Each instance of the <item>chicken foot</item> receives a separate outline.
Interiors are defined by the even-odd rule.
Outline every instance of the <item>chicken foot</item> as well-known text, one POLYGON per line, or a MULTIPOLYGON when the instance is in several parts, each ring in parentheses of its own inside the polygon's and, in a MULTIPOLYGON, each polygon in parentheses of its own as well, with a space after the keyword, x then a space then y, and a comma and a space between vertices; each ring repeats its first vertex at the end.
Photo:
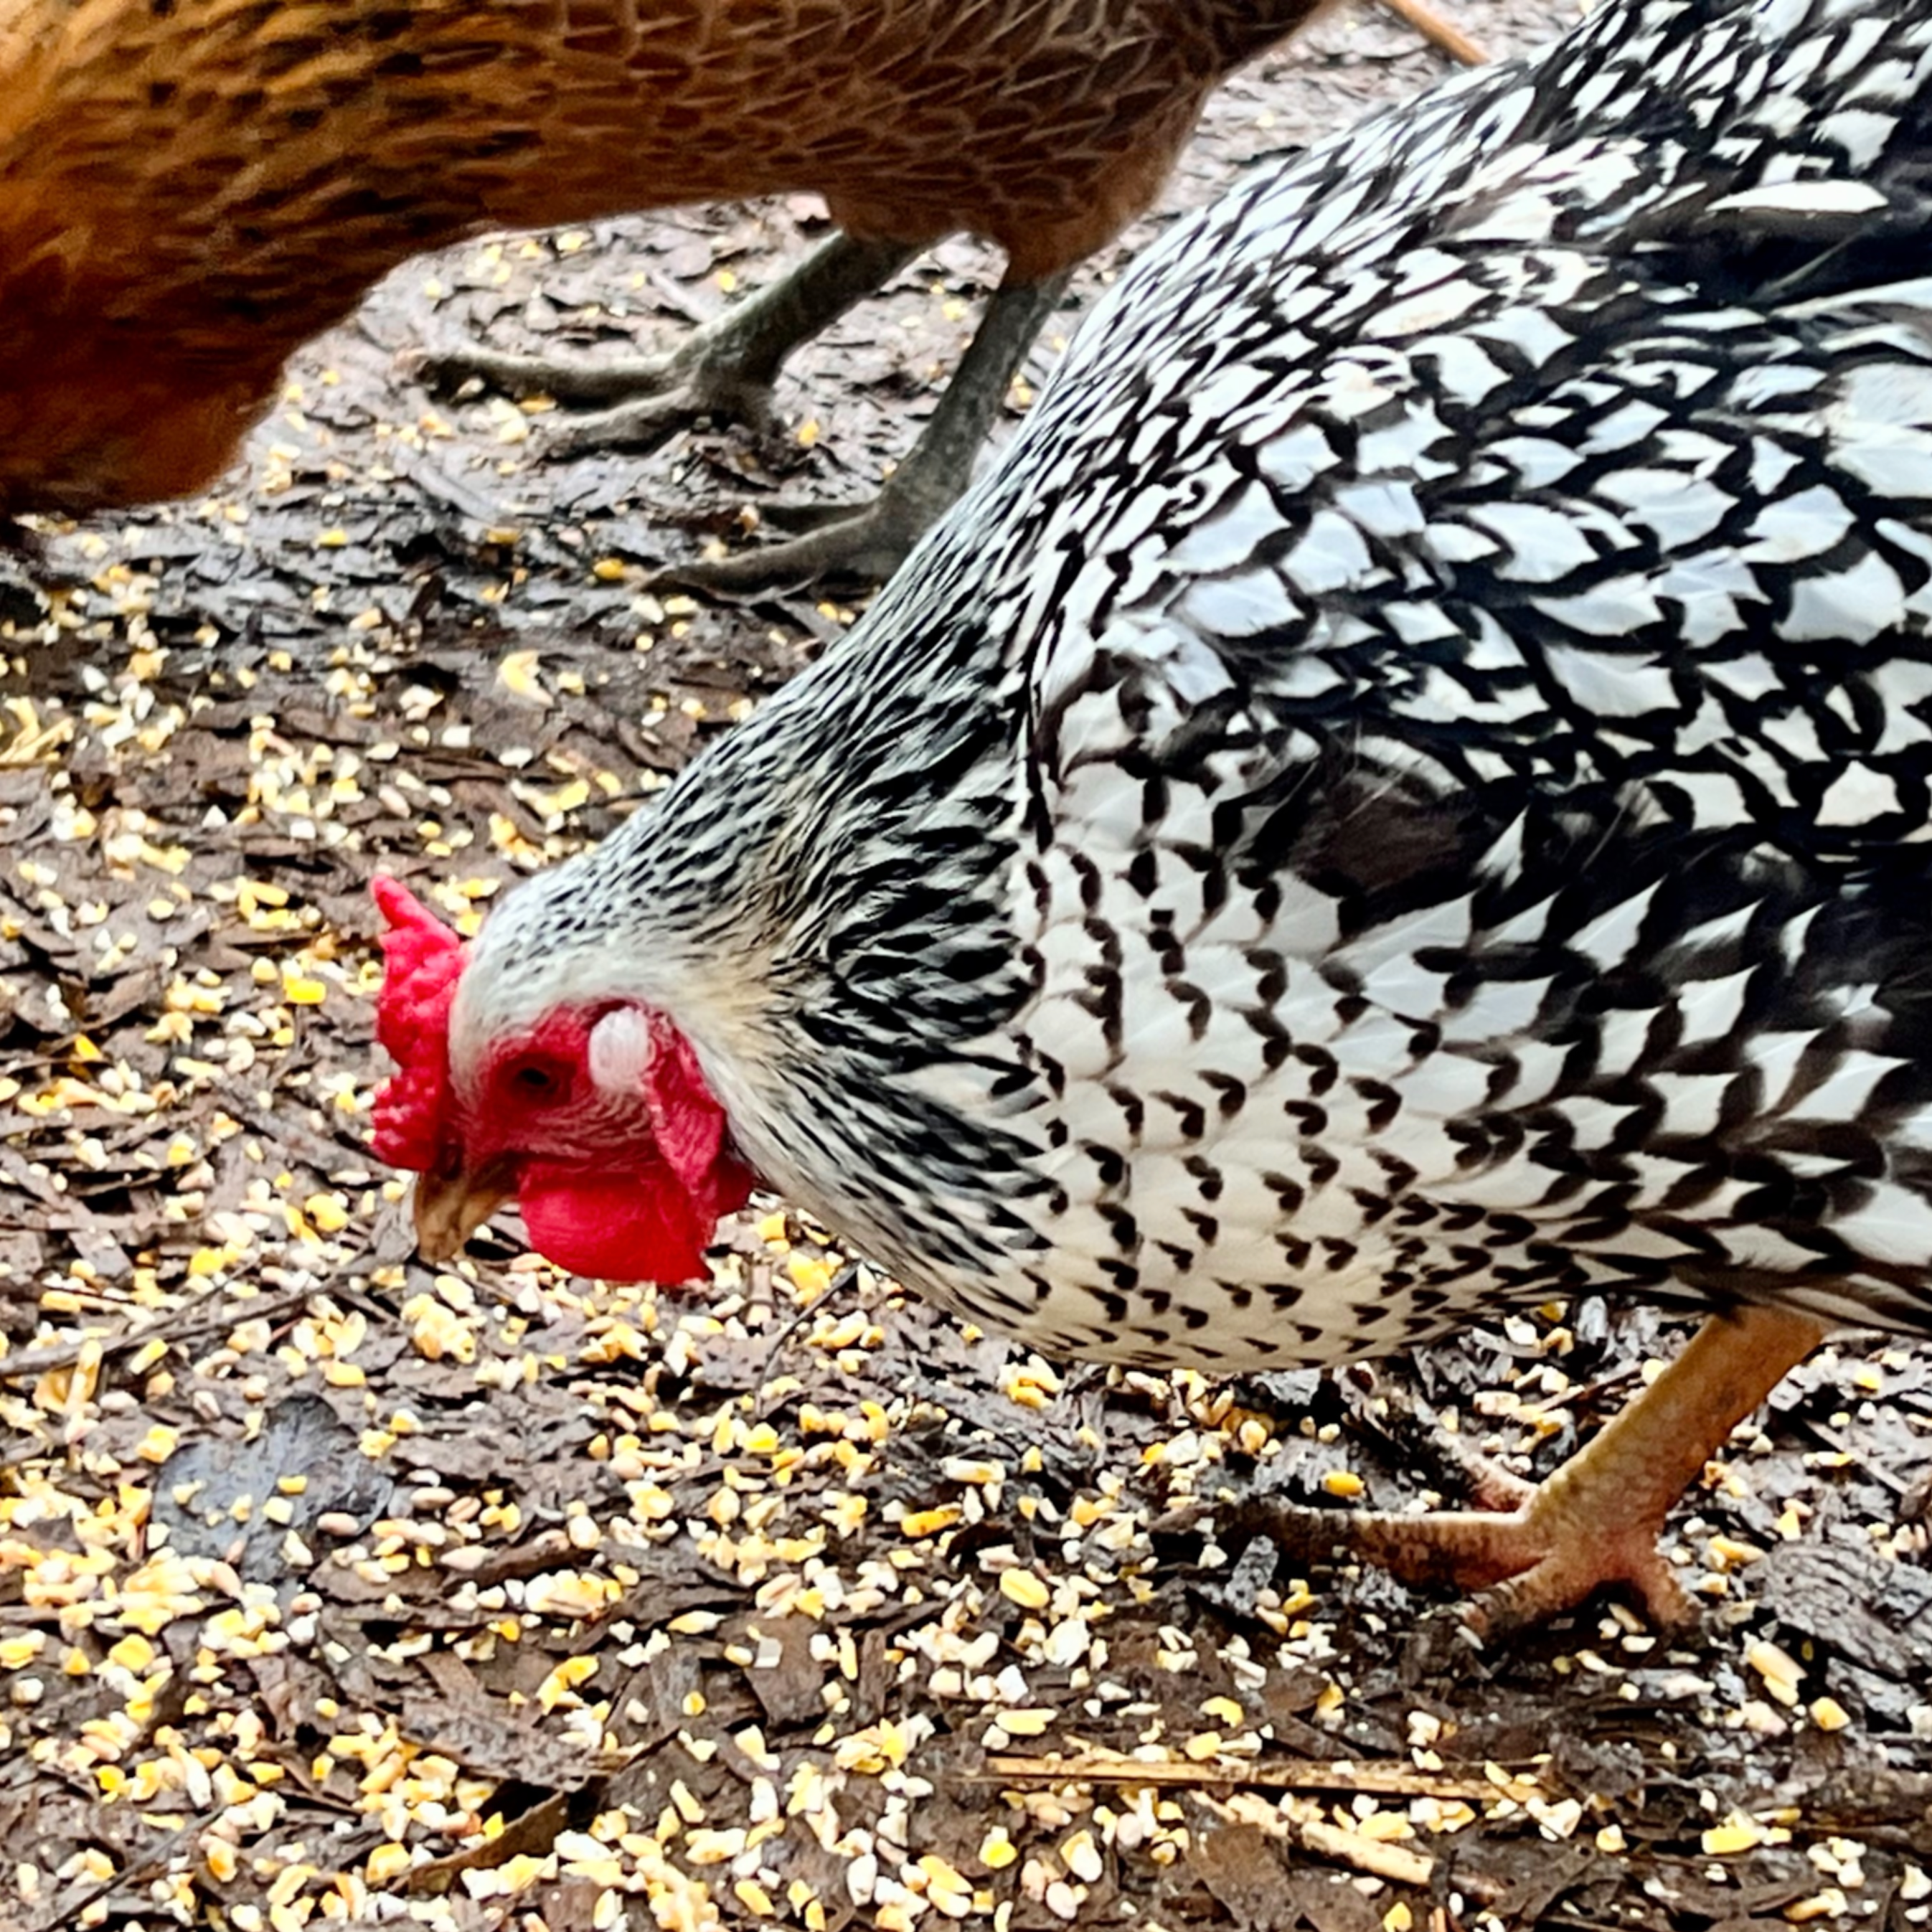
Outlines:
POLYGON ((1576 1606, 1604 1585, 1630 1588, 1660 1628, 1681 1628, 1694 1619, 1690 1600, 1658 1546, 1670 1510, 1740 1423, 1822 1340, 1826 1330, 1811 1318, 1774 1306, 1747 1305, 1710 1318, 1675 1362, 1572 1457, 1508 1513, 1355 1514, 1263 1503, 1242 1514, 1292 1556, 1315 1556, 1336 1550, 1388 1570, 1406 1582, 1479 1592, 1465 1619, 1478 1634, 1492 1635, 1534 1624, 1576 1606))
POLYGON ((418 378, 433 387, 448 388, 474 378, 514 397, 545 394, 560 402, 613 405, 553 427, 543 444, 545 454, 570 454, 603 447, 655 449, 679 430, 710 416, 762 426, 770 418, 772 386, 788 356, 860 302, 874 294, 920 250, 894 242, 860 241, 836 233, 789 273, 692 332, 674 350, 650 356, 592 363, 573 358, 506 354, 476 345, 424 355, 415 365, 418 378))
POLYGON ((668 566, 652 580, 656 584, 732 593, 805 584, 829 574, 884 580, 892 574, 926 530, 962 495, 971 480, 975 462, 1025 356, 1063 294, 1070 277, 1064 274, 1038 282, 1004 284, 992 298, 980 327, 916 442, 868 504, 856 509, 841 506, 770 506, 765 513, 774 522, 820 526, 792 540, 716 559, 698 560, 668 566))

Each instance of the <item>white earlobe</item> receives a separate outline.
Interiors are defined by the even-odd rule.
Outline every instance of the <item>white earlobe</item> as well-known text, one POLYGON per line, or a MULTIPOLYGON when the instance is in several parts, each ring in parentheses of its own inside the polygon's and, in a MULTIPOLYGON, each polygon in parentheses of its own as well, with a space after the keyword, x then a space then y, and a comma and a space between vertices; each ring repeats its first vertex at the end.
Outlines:
POLYGON ((628 1007, 614 1010, 597 1021, 590 1034, 587 1057, 588 1071, 593 1083, 601 1091, 634 1097, 640 1094, 654 1054, 648 1019, 642 1012, 628 1007))

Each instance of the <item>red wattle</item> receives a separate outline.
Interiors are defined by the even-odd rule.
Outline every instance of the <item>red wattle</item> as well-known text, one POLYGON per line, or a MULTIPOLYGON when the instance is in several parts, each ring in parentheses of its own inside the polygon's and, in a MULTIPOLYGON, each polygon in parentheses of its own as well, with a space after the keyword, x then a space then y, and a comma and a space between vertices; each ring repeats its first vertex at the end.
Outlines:
POLYGON ((704 1277, 704 1252, 716 1228, 716 1213, 706 1214, 662 1168, 647 1174, 599 1174, 556 1164, 532 1162, 524 1165, 519 1178, 518 1202, 532 1244, 545 1258, 575 1274, 614 1281, 680 1284, 704 1277))

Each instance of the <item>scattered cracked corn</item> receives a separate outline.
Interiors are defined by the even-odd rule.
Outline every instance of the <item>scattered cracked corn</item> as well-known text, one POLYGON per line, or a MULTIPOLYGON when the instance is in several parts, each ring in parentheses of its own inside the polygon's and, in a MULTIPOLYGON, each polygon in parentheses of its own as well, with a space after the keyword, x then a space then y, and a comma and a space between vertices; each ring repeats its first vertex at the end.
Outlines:
POLYGON ((902 1535, 910 1540, 922 1540, 957 1525, 964 1517, 964 1508, 957 1504, 948 1504, 907 1514, 898 1525, 902 1535))
POLYGON ((1065 1881, 1056 1880, 1047 1886, 1043 1902, 1049 1912, 1064 1922, 1071 1922, 1077 1917, 1087 1895, 1084 1886, 1069 1886, 1065 1881))
POLYGON ((970 1881, 941 1856, 928 1853, 919 1858, 916 1870, 923 1880, 926 1896, 947 1916, 964 1916, 957 1906, 970 1911, 973 1887, 970 1881))
POLYGON ((1813 1723, 1820 1729, 1828 1732, 1841 1730, 1847 1726, 1851 1720, 1849 1714, 1835 1700, 1828 1695, 1818 1697, 1808 1706, 1808 1713, 1813 1723))
POLYGON ((994 1825, 987 1832, 980 1846, 979 1856, 982 1863, 992 1870, 1003 1870, 1015 1863, 1020 1855, 1004 1826, 994 1825))
POLYGON ((1068 1871, 1076 1878, 1090 1884, 1099 1881, 1104 1872, 1104 1862, 1090 1833, 1083 1829, 1073 1834, 1060 1846, 1060 1856, 1068 1871))
POLYGON ((1787 1707, 1795 1707, 1798 1702, 1798 1687, 1805 1674, 1804 1667, 1780 1647, 1765 1640, 1753 1642, 1746 1652, 1746 1663, 1761 1677, 1770 1696, 1787 1707))
POLYGON ((298 1005, 319 1005, 327 998, 328 982, 291 968, 284 968, 282 989, 284 998, 290 1004, 298 1005))
MULTIPOLYGON (((136 1673, 144 1672, 153 1665, 158 1654, 155 1646, 148 1637, 137 1632, 130 1632, 111 1646, 106 1654, 107 1662, 136 1673)), ((4 1646, 0 1646, 0 1663, 4 1662, 4 1646)))
POLYGON ((1722 1856, 1736 1855, 1755 1849, 1764 1842, 1764 1832, 1756 1821, 1744 1814, 1733 1810, 1724 1821, 1704 1831, 1701 1838, 1702 1850, 1707 1856, 1722 1856))
POLYGON ((1351 1471, 1336 1469, 1326 1472, 1322 1478, 1322 1486, 1326 1492, 1337 1498, 1352 1498, 1360 1496, 1364 1492, 1364 1485, 1360 1478, 1351 1471))
POLYGON ((430 1361, 452 1360, 465 1365, 476 1359, 477 1340, 467 1324, 436 1296, 424 1292, 412 1298, 403 1306, 403 1318, 411 1324, 411 1341, 417 1352, 430 1361))
POLYGON ((540 676, 541 652, 533 648, 513 652, 506 656, 498 665, 498 677, 503 686, 514 694, 548 706, 553 701, 540 676))
MULTIPOLYGON (((526 1610, 539 1616, 561 1616, 578 1619, 591 1618, 604 1610, 620 1592, 614 1579, 583 1572, 552 1572, 532 1580, 526 1588, 524 1601, 526 1610)), ((572 1664, 590 1664, 594 1670, 595 1658, 579 1658, 567 1660, 572 1664)))
POLYGON ((548 1674, 538 1692, 538 1702, 544 1711, 552 1710, 597 1672, 599 1660, 594 1655, 581 1654, 561 1660, 548 1674))
POLYGON ((872 1776, 903 1766, 916 1739, 911 1730, 886 1719, 840 1740, 834 1751, 834 1762, 841 1770, 856 1770, 872 1776))
POLYGON ((1045 1582, 1033 1572, 1020 1570, 1003 1571, 999 1579, 1000 1593, 1021 1607, 1036 1610, 1046 1608, 1051 1601, 1051 1593, 1045 1582))
POLYGON ((787 1271, 795 1288, 808 1303, 823 1295, 829 1288, 832 1279, 832 1269, 824 1261, 794 1254, 787 1262, 787 1271))
POLYGON ((1034 1707, 1004 1710, 998 1714, 997 1725, 1011 1737, 1032 1737, 1042 1736, 1051 1727, 1056 1714, 1052 1708, 1034 1707))
POLYGON ((1803 1924, 1822 1918, 1841 1916, 1846 1913, 1848 1903, 1844 1891, 1832 1886, 1786 1906, 1783 1916, 1789 1923, 1803 1924))
POLYGON ((48 1640, 45 1631, 33 1630, 14 1636, 0 1639, 0 1669, 10 1672, 20 1671, 35 1659, 46 1647, 48 1640))
POLYGON ((332 1192, 316 1192, 308 1196, 302 1203, 303 1212, 314 1226, 325 1236, 343 1232, 350 1226, 351 1216, 348 1208, 340 1196, 332 1192))
POLYGON ((409 1870, 412 1857, 407 1846, 399 1843, 388 1842, 377 1845, 369 1854, 364 1867, 364 1877, 369 1884, 382 1886, 409 1870))
POLYGON ((1017 1405, 1035 1411, 1046 1409, 1063 1387, 1060 1377, 1046 1364, 1036 1358, 1022 1364, 1010 1361, 1001 1366, 998 1379, 999 1392, 1017 1405))
POLYGON ((1754 1546, 1720 1534, 1712 1538, 1708 1547, 1714 1566, 1727 1570, 1744 1567, 1762 1560, 1765 1552, 1754 1546))

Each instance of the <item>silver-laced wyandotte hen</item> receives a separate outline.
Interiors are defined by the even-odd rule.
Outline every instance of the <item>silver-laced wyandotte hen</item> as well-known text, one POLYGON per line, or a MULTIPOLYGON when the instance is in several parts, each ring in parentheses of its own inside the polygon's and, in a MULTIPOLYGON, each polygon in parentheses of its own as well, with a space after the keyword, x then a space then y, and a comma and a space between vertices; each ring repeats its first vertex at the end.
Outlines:
POLYGON ((1737 1424, 1834 1323, 1932 1330, 1932 0, 1610 0, 1540 57, 1459 79, 1252 182, 1174 232, 1118 285, 1004 462, 925 544, 860 627, 601 848, 520 888, 466 951, 391 881, 382 1036, 401 1068, 378 1106, 378 1149, 415 1169, 423 1250, 444 1257, 513 1194, 538 1249, 584 1274, 682 1281, 755 1178, 810 1209, 918 1291, 1052 1352, 1226 1371, 1336 1362, 1408 1348, 1516 1305, 1606 1290, 1714 1314, 1670 1371, 1514 1514, 1355 1520, 1355 1545, 1411 1575, 1490 1586, 1492 1622, 1544 1614, 1622 1581, 1667 1618, 1682 1602, 1655 1541, 1668 1507, 1737 1424))
POLYGON ((888 570, 970 477, 974 457, 1067 272, 1150 204, 1213 88, 1238 65, 1301 26, 1320 0, 336 0, 322 8, 224 0, 20 0, 0 20, 0 513, 106 509, 190 493, 212 483, 278 391, 284 360, 410 256, 488 228, 552 225, 682 203, 810 190, 824 194, 843 232, 790 276, 645 370, 580 371, 582 382, 669 389, 653 406, 666 424, 712 410, 754 412, 786 355, 944 234, 969 230, 1006 252, 1009 274, 977 340, 918 446, 869 512, 726 566, 723 581, 797 578, 826 568, 888 570))

